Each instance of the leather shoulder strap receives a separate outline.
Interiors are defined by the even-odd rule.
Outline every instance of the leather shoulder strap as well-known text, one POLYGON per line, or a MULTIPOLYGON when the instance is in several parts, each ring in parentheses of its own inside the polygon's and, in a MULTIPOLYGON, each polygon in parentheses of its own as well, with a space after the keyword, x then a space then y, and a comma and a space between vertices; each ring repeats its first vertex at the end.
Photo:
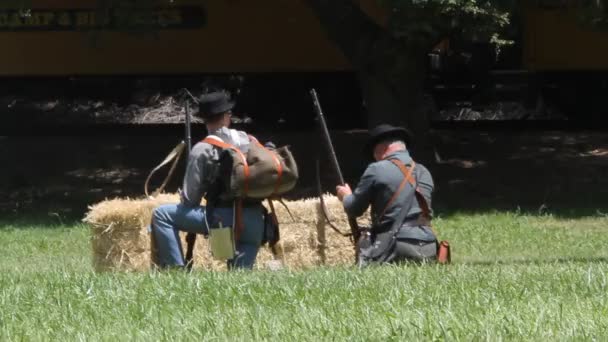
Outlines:
POLYGON ((412 167, 407 171, 405 165, 399 160, 395 159, 389 160, 400 169, 404 176, 404 181, 408 181, 415 189, 415 195, 423 214, 425 218, 430 219, 430 207, 428 203, 418 187, 416 181, 412 177, 412 173, 415 163, 416 162, 412 162, 412 167))
POLYGON ((415 162, 413 162, 409 169, 400 161, 396 159, 390 159, 390 161, 400 169, 404 176, 404 177, 400 184, 398 188, 387 203, 382 211, 378 216, 378 219, 382 217, 390 206, 398 197, 407 183, 410 183, 415 188, 415 182, 412 176, 413 171, 415 167, 415 162))

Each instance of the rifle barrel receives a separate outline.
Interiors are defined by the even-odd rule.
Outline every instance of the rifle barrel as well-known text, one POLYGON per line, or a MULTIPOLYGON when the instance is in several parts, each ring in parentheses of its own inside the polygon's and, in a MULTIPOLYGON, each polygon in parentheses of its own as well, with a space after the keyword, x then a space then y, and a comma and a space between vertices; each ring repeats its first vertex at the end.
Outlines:
MULTIPOLYGON (((310 90, 316 112, 319 119, 322 132, 325 142, 325 144, 328 149, 331 159, 331 161, 338 176, 340 184, 344 185, 345 183, 335 152, 329 133, 318 97, 315 89, 314 88, 310 90)), ((357 243, 360 237, 360 233, 357 222, 355 217, 348 216, 348 222, 351 232, 353 238, 353 242, 355 246, 355 263, 357 262, 359 254, 359 250, 357 247, 357 243)))
MULTIPOLYGON (((185 117, 185 138, 187 146, 187 161, 188 159, 192 148, 191 127, 191 118, 189 100, 186 100, 185 117)), ((185 265, 188 270, 191 270, 193 265, 193 253, 194 245, 196 241, 196 234, 190 232, 186 235, 187 249, 185 255, 185 265)), ((189 97, 196 102, 196 100, 188 90, 185 87, 184 90, 189 97)))
MULTIPOLYGON (((186 118, 185 123, 185 136, 186 142, 188 149, 188 155, 191 150, 192 146, 191 139, 192 141, 191 134, 191 118, 189 101, 186 101, 186 105, 185 114, 186 118)), ((183 88, 184 93, 187 95, 193 100, 195 104, 199 101, 189 92, 187 88, 183 88)))
POLYGON ((344 185, 345 183, 334 148, 331 139, 318 97, 315 89, 311 89, 310 93, 313 99, 314 106, 318 117, 320 121, 320 125, 322 130, 322 134, 324 138, 326 147, 327 147, 331 160, 333 166, 338 176, 340 185, 344 185))
POLYGON ((192 146, 191 140, 192 142, 191 133, 191 118, 189 101, 186 101, 185 116, 185 138, 187 146, 188 155, 191 150, 192 146))

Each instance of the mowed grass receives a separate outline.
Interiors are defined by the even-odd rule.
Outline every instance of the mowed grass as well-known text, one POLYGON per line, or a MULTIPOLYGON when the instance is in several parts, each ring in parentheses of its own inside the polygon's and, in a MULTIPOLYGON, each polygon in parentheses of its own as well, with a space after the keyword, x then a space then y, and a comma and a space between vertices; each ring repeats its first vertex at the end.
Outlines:
POLYGON ((364 270, 352 268, 327 268, 298 272, 237 272, 231 273, 177 272, 126 274, 95 274, 91 268, 88 230, 83 225, 44 227, 22 225, 0 226, 0 340, 347 340, 543 340, 608 340, 608 218, 601 215, 576 219, 503 213, 457 214, 435 220, 441 235, 453 245, 453 264, 448 266, 428 266, 376 267, 364 270))

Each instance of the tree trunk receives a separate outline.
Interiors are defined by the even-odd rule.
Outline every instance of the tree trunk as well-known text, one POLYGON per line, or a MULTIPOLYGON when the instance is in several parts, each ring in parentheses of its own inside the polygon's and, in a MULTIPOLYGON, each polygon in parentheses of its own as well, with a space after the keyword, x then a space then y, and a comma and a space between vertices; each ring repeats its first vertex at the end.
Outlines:
POLYGON ((423 135, 429 130, 429 120, 428 106, 425 100, 424 92, 425 74, 425 60, 403 57, 409 67, 405 69, 388 71, 394 76, 389 79, 382 74, 364 70, 358 71, 361 89, 368 115, 368 126, 372 127, 382 123, 405 126, 416 135, 423 135))
POLYGON ((381 123, 406 126, 412 133, 415 143, 414 147, 418 158, 427 159, 430 155, 428 134, 430 125, 428 111, 429 107, 424 99, 424 84, 426 73, 426 55, 432 45, 431 40, 425 45, 409 45, 393 37, 387 29, 381 27, 365 14, 354 0, 305 0, 313 10, 329 37, 351 62, 357 71, 363 97, 367 111, 369 128, 381 123))
POLYGON ((368 117, 368 128, 384 123, 406 127, 413 135, 413 142, 408 148, 415 151, 416 156, 421 160, 430 161, 432 156, 429 133, 430 125, 430 108, 422 90, 425 82, 408 75, 403 75, 404 79, 398 84, 391 84, 385 79, 369 73, 359 72, 360 83, 368 117))

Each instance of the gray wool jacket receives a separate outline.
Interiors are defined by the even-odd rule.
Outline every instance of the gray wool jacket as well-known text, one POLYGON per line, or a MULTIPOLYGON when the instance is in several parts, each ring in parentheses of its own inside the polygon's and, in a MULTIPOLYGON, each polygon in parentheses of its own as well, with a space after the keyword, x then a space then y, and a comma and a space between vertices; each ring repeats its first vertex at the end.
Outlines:
MULTIPOLYGON (((219 156, 220 150, 212 145, 201 141, 193 146, 189 156, 183 183, 181 195, 181 203, 186 206, 191 207, 200 206, 203 197, 218 177, 219 163, 219 156)), ((220 139, 224 142, 234 145, 244 153, 248 152, 250 141, 248 136, 245 132, 223 127, 215 131, 209 132, 209 136, 214 136, 220 139)))
MULTIPOLYGON (((409 168, 413 161, 408 151, 404 150, 389 155, 386 159, 370 164, 365 171, 353 193, 347 196, 343 200, 344 207, 349 216, 357 217, 362 215, 371 204, 372 220, 374 224, 372 232, 383 232, 391 229, 402 208, 407 211, 405 222, 417 219, 422 210, 415 196, 415 187, 407 183, 397 199, 386 210, 382 217, 378 217, 398 188, 404 177, 400 169, 389 160, 398 159, 409 168)), ((427 168, 416 162, 413 174, 417 187, 426 200, 430 208, 434 185, 432 177, 427 168)), ((433 233, 428 229, 423 229, 410 237, 423 240, 435 239, 433 233)))

